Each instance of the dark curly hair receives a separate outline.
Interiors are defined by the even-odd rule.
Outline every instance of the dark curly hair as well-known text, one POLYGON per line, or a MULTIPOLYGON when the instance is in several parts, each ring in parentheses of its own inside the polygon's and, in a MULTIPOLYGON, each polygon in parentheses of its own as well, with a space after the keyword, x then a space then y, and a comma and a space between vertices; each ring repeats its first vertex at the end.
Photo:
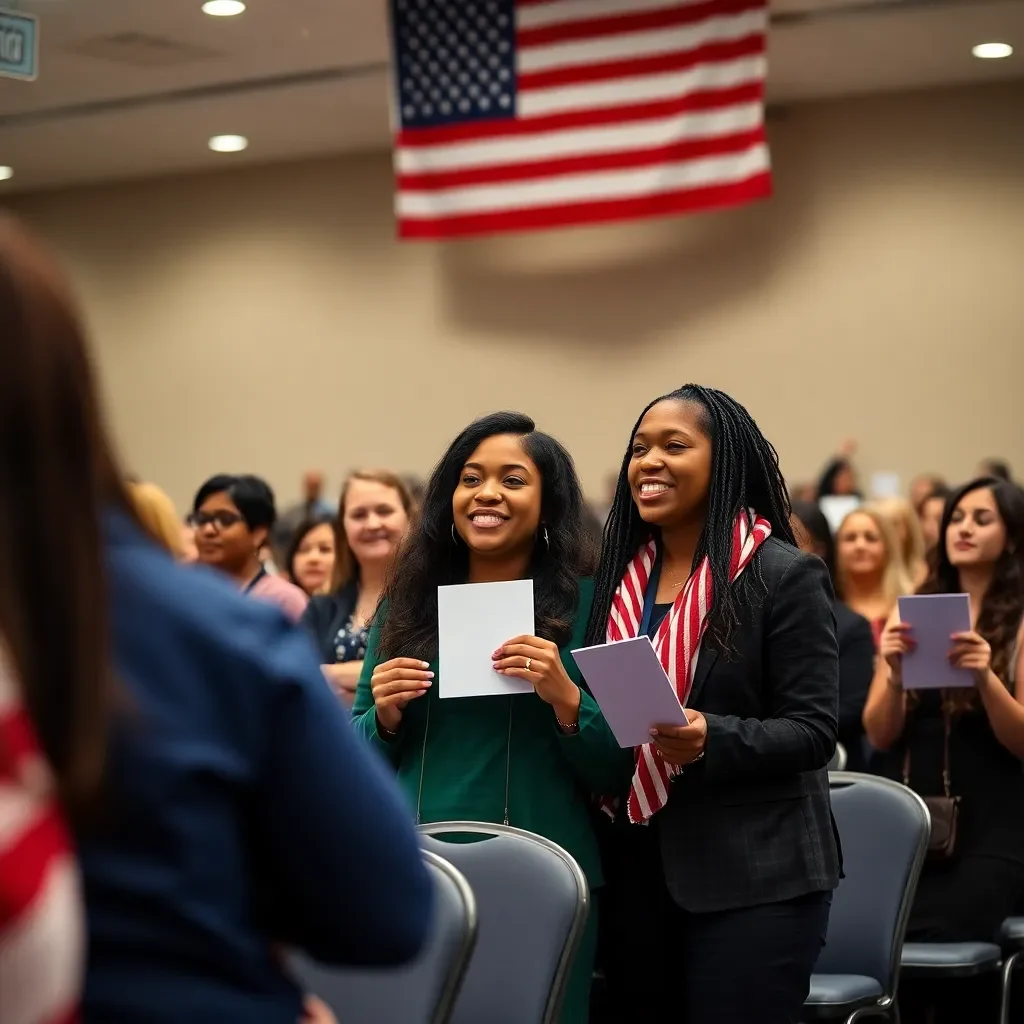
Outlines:
POLYGON ((642 544, 652 536, 652 529, 641 517, 632 496, 627 475, 632 455, 633 439, 647 411, 663 401, 679 401, 699 408, 702 428, 711 442, 712 458, 707 518, 694 557, 694 568, 708 556, 713 584, 713 604, 708 614, 708 632, 724 654, 732 654, 731 634, 738 622, 738 607, 761 598, 766 590, 757 559, 733 586, 729 580, 734 521, 740 512, 752 508, 771 522, 773 536, 797 546, 790 522, 790 501, 775 448, 768 442, 746 409, 730 396, 718 390, 688 384, 651 402, 642 412, 629 436, 606 528, 587 637, 590 644, 604 643, 611 601, 628 564, 642 544))
POLYGON ((562 645, 570 637, 579 599, 579 581, 592 567, 582 492, 572 458, 559 441, 537 430, 533 419, 518 412, 499 412, 477 419, 455 438, 434 470, 427 485, 418 520, 403 543, 381 600, 388 605, 386 617, 381 626, 379 649, 382 658, 407 657, 431 661, 437 654, 437 587, 467 582, 468 550, 464 543, 454 544, 452 499, 467 461, 483 441, 498 434, 519 436, 524 450, 537 467, 542 480, 541 519, 547 529, 547 543, 538 539, 528 573, 534 579, 536 635, 562 645))
MULTIPOLYGON (((1006 684, 1010 673, 1010 661, 1024 612, 1024 492, 1014 484, 994 477, 981 477, 959 487, 947 499, 943 513, 937 546, 930 574, 918 592, 924 594, 957 593, 962 592, 959 571, 949 559, 946 535, 957 506, 969 493, 984 489, 990 490, 1006 530, 1007 543, 994 567, 992 579, 979 611, 976 630, 989 644, 992 651, 991 664, 993 673, 1006 684)), ((952 710, 964 710, 976 703, 976 690, 950 691, 943 697, 952 710)))

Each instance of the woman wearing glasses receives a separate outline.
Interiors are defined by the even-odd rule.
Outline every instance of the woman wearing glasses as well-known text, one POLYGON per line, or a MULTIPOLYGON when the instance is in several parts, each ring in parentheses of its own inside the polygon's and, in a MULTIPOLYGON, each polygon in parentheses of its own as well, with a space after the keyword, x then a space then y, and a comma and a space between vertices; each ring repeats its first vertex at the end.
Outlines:
POLYGON ((262 563, 261 554, 276 519, 273 490, 262 479, 249 475, 218 475, 205 482, 195 496, 190 522, 194 529, 199 562, 217 569, 232 578, 244 593, 276 605, 293 621, 301 619, 309 598, 300 588, 268 572, 262 563))

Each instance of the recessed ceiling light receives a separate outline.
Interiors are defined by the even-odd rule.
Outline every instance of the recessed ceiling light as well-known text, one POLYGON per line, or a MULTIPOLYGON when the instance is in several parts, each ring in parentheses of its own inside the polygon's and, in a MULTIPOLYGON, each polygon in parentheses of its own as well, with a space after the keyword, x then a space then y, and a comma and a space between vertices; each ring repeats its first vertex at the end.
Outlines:
POLYGON ((972 48, 972 52, 975 57, 982 59, 1001 59, 1011 56, 1014 52, 1013 47, 1009 44, 1001 42, 989 42, 976 45, 972 48))
POLYGON ((216 152, 223 153, 233 153, 240 152, 246 149, 249 143, 245 136, 237 135, 219 135, 211 138, 208 144, 210 149, 216 152))
POLYGON ((13 177, 14 172, 12 167, 4 165, 0 165, 0 181, 8 180, 13 177))
POLYGON ((246 4, 238 0, 208 0, 202 6, 202 11, 208 15, 218 17, 230 17, 242 14, 246 9, 246 4))

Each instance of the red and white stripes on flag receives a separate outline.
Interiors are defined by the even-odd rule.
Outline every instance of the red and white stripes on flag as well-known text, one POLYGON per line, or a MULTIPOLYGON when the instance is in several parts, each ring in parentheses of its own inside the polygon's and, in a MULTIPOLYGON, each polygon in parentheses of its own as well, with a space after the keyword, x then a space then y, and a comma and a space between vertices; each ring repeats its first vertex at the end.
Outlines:
POLYGON ((764 127, 767 0, 429 0, 435 10, 419 7, 428 0, 392 0, 397 68, 395 159, 399 232, 406 238, 435 238, 596 223, 687 212, 746 202, 771 194, 770 160, 764 127), (508 42, 500 36, 502 16, 509 20, 508 42), (491 82, 488 70, 502 79, 491 82))
MULTIPOLYGON (((713 586, 709 562, 706 556, 679 593, 652 641, 661 663, 672 682, 682 706, 686 706, 695 675, 700 645, 706 628, 708 611, 713 603, 713 586)), ((653 540, 639 550, 628 566, 611 603, 606 638, 610 643, 638 636, 643 616, 645 594, 657 553, 656 544, 653 540)), ((668 784, 673 772, 651 743, 635 748, 636 765, 627 804, 629 819, 634 824, 645 823, 668 802, 668 784)), ((747 515, 740 514, 735 521, 729 579, 734 582, 749 564, 758 548, 771 535, 771 526, 767 519, 754 514, 752 526, 747 515)))

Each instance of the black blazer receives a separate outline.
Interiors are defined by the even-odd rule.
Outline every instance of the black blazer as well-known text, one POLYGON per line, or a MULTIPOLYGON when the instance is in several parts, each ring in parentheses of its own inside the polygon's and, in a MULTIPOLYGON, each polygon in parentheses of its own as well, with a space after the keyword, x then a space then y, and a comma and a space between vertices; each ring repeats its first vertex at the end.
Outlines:
POLYGON ((839 658, 839 691, 838 736, 848 753, 847 771, 866 771, 865 734, 862 717, 874 671, 875 653, 874 635, 867 619, 856 613, 840 602, 836 602, 834 607, 839 658))
POLYGON ((839 844, 831 815, 826 765, 834 753, 837 736, 839 673, 832 591, 827 570, 819 559, 769 537, 745 572, 759 571, 767 591, 756 605, 743 607, 732 641, 736 653, 725 656, 708 637, 701 648, 689 704, 706 716, 708 730, 705 756, 672 781, 669 802, 656 816, 666 883, 678 905, 691 912, 720 911, 784 900, 837 887, 841 872, 839 844))
POLYGON ((340 629, 344 627, 355 608, 358 598, 358 583, 352 582, 333 594, 316 596, 311 599, 300 621, 313 638, 320 656, 321 664, 335 664, 337 660, 335 640, 340 629))

